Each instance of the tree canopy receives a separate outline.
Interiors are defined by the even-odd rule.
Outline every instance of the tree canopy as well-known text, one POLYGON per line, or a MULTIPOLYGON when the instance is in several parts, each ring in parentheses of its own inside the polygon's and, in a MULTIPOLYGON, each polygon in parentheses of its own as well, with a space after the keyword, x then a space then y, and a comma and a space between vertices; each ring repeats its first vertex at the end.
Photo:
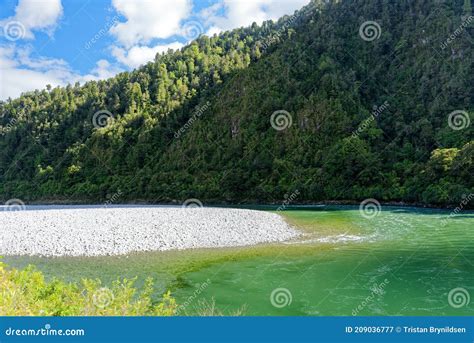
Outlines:
POLYGON ((125 72, 107 80, 37 90, 0 103, 0 192, 2 199, 19 198, 24 200, 105 201, 113 194, 120 192, 120 201, 145 200, 151 202, 165 202, 196 198, 204 202, 278 202, 297 189, 297 202, 375 198, 381 201, 400 201, 441 205, 456 204, 474 191, 473 171, 474 141, 472 124, 474 86, 473 22, 465 24, 472 12, 470 1, 459 0, 440 3, 427 0, 406 1, 356 0, 325 2, 315 1, 293 15, 209 37, 203 35, 182 49, 157 55, 155 60, 131 72, 125 72), (368 21, 377 23, 380 29, 374 41, 363 37, 360 28, 368 21), (279 122, 271 122, 275 111, 287 117, 275 117, 279 122), (448 39, 457 31, 456 39, 448 39))

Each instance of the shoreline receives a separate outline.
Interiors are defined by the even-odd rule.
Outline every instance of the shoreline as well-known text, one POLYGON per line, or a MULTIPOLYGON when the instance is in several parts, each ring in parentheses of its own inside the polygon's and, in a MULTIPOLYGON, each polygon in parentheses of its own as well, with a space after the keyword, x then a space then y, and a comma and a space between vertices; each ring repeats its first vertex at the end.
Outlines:
MULTIPOLYGON (((43 206, 53 206, 57 205, 68 206, 82 205, 89 206, 101 206, 106 207, 134 205, 139 206, 172 206, 181 207, 183 203, 177 200, 165 202, 154 202, 143 199, 125 200, 118 203, 106 201, 88 200, 84 200, 58 199, 60 198, 52 199, 45 198, 40 200, 26 201, 24 205, 43 206)), ((289 204, 284 204, 284 200, 280 202, 260 202, 256 201, 252 203, 248 203, 217 201, 213 200, 209 202, 203 201, 204 207, 209 208, 246 208, 272 206, 279 207, 283 206, 286 208, 294 208, 308 206, 359 206, 361 202, 354 200, 329 200, 313 202, 311 201, 296 202, 289 204)), ((392 201, 379 201, 381 206, 400 207, 409 207, 414 208, 447 210, 456 208, 460 204, 447 204, 443 205, 414 202, 392 201)), ((2 199, 0 203, 5 203, 8 199, 2 199)), ((474 208, 467 207, 466 210, 474 210, 474 208)))

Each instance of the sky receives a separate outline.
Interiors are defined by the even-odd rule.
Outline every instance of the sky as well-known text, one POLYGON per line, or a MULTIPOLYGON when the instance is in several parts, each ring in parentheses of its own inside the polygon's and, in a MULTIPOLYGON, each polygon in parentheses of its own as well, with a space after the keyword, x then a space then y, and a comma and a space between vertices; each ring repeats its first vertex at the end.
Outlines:
POLYGON ((202 34, 212 35, 224 31, 265 21, 271 19, 275 20, 286 14, 292 14, 310 1, 308 0, 0 0, 0 100, 17 97, 23 92, 43 88, 48 84, 55 86, 109 78, 120 72, 134 69, 154 59, 157 52, 180 48, 202 34))

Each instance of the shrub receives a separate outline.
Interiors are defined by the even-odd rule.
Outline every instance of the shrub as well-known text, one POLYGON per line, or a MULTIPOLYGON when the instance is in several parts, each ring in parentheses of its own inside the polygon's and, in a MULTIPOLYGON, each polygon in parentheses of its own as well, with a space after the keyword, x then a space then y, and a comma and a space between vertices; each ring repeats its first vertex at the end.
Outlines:
POLYGON ((142 291, 138 293, 134 286, 134 280, 119 280, 114 282, 110 288, 104 287, 99 280, 84 279, 79 283, 67 283, 57 280, 47 282, 41 272, 30 266, 22 270, 13 269, 0 262, 0 316, 100 316, 104 315, 113 316, 170 316, 175 314, 177 307, 176 302, 169 292, 165 293, 160 301, 156 302, 152 300, 153 286, 153 281, 148 278, 142 291))

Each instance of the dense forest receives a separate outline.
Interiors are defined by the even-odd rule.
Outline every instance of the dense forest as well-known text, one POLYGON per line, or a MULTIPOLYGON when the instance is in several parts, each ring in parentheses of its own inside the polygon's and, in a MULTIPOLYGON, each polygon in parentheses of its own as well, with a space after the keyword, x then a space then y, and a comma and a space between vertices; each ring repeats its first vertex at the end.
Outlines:
POLYGON ((296 193, 291 200, 297 203, 374 198, 379 200, 438 205, 455 205, 474 192, 474 126, 470 122, 474 107, 474 25, 470 0, 435 1, 431 0, 343 0, 339 1, 314 1, 293 15, 208 37, 202 36, 180 50, 157 55, 154 60, 134 71, 122 73, 108 80, 37 90, 0 103, 0 199, 18 198, 25 201, 104 202, 111 198, 118 202, 136 201, 167 202, 196 198, 205 203, 278 203, 296 193))

